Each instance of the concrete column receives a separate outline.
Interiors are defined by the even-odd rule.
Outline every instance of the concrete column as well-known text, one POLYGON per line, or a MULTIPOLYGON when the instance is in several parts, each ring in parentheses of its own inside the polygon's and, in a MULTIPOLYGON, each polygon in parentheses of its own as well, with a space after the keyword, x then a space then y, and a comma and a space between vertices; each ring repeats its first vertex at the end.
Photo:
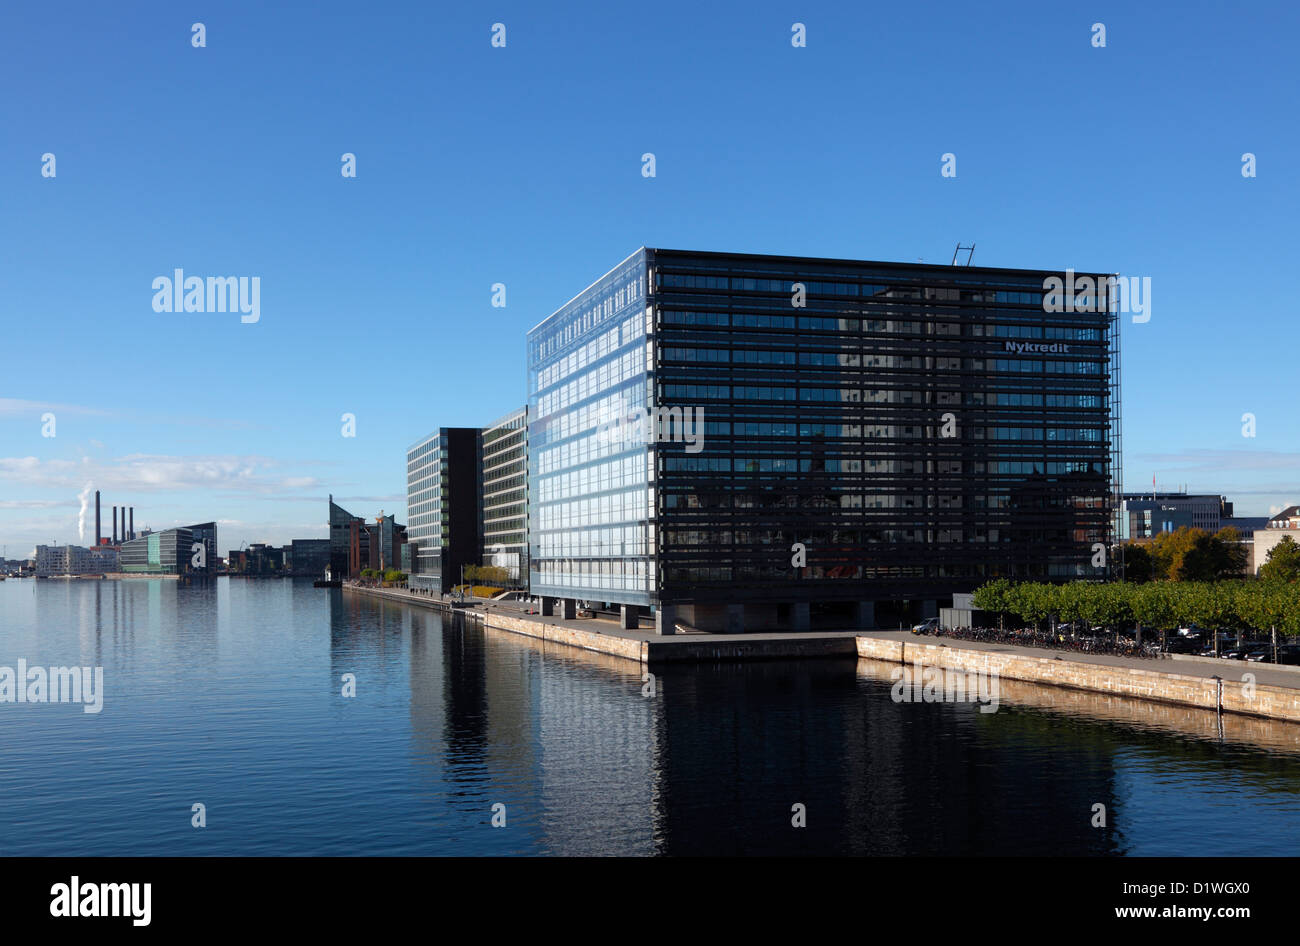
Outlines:
POLYGON ((566 598, 559 599, 561 612, 559 616, 563 619, 572 619, 576 618, 577 604, 576 599, 566 598))
POLYGON ((744 631, 744 606, 740 604, 728 604, 726 607, 726 616, 725 625, 727 633, 739 633, 744 631))
POLYGON ((637 606, 624 604, 620 606, 620 628, 625 629, 637 630, 639 626, 639 610, 637 606))
POLYGON ((805 602, 799 602, 791 604, 791 626, 792 630, 801 631, 807 631, 810 627, 810 604, 805 602))
POLYGON ((554 616, 554 605, 555 599, 548 596, 542 596, 540 599, 540 616, 554 616))
POLYGON ((860 601, 856 603, 854 611, 854 629, 865 630, 874 629, 875 625, 874 601, 860 601))
POLYGON ((676 620, 676 608, 671 605, 667 605, 660 603, 655 610, 655 617, 656 635, 671 635, 677 633, 675 624, 676 620))

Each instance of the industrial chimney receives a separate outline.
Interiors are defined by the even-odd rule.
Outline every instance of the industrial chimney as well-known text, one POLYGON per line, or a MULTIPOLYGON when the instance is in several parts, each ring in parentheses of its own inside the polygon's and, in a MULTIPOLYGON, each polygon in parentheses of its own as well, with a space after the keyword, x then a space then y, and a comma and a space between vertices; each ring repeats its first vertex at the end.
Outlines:
POLYGON ((100 490, 95 490, 95 546, 98 547, 101 543, 101 519, 100 496, 100 490))
POLYGON ((134 507, 130 507, 130 523, 128 532, 130 539, 134 539, 135 537, 133 519, 134 507))
POLYGON ((118 545, 118 528, 117 507, 115 504, 112 508, 113 524, 113 545, 118 545))

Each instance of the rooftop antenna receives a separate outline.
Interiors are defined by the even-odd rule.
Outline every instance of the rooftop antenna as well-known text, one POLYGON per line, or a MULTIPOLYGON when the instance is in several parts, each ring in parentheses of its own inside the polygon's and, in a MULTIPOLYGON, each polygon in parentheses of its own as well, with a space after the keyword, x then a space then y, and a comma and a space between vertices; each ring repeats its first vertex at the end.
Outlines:
POLYGON ((974 242, 968 247, 963 247, 959 242, 956 247, 951 265, 957 265, 957 258, 961 250, 968 250, 968 258, 964 266, 970 266, 975 248, 974 242))

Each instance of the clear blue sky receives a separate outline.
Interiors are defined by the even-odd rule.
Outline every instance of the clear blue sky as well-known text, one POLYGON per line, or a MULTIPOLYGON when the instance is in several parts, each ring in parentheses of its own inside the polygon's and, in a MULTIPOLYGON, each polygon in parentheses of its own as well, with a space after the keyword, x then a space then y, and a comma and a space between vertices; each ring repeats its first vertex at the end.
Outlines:
POLYGON ((957 242, 977 241, 976 264, 1121 272, 1152 278, 1152 320, 1124 326, 1125 484, 1224 492, 1248 515, 1300 501, 1300 436, 1293 330, 1297 233, 1297 6, 1287 3, 840 3, 634 4, 212 3, 7 4, 0 28, 0 318, 0 541, 14 558, 38 542, 77 541, 78 491, 92 481, 110 502, 134 504, 138 527, 219 519, 221 553, 244 542, 323 536, 328 491, 356 513, 404 512, 404 448, 436 426, 482 425, 525 400, 524 332, 639 245, 948 263, 957 242), (152 281, 180 266, 187 274, 260 276, 261 320, 246 326, 234 314, 154 313, 152 281), (343 152, 357 155, 357 179, 339 175, 343 152), (942 153, 957 155, 957 178, 939 176, 942 153), (1242 178, 1241 154, 1257 155, 1258 178, 1242 178), (790 46, 792 23, 806 23, 807 48, 790 46), (494 282, 507 284, 507 308, 489 305, 494 282), (657 178, 640 176, 642 153, 657 155, 657 178), (340 436, 342 413, 357 415, 357 438, 340 436), (506 48, 491 48, 492 23, 506 24, 506 48), (1106 24, 1106 49, 1091 46, 1092 23, 1106 24), (57 177, 40 176, 43 153, 56 154, 57 177), (191 46, 191 23, 202 21, 207 48, 191 46), (1257 415, 1257 437, 1243 438, 1241 416, 1257 415), (56 437, 40 436, 45 411, 56 414, 56 437))

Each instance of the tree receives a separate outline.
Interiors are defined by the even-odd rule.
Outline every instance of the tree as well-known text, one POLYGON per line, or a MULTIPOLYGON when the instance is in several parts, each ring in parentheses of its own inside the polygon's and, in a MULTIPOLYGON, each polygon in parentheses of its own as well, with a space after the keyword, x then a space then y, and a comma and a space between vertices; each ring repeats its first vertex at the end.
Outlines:
POLYGON ((1291 536, 1285 536, 1268 554, 1266 563, 1259 569, 1259 578, 1267 580, 1292 581, 1300 580, 1300 547, 1291 536))
POLYGON ((1010 610, 1009 603, 1011 591, 1013 587, 1012 583, 1006 578, 998 578, 986 583, 978 588, 972 596, 972 604, 977 609, 998 614, 999 630, 1003 628, 1003 615, 1010 610))
POLYGON ((1176 581, 1211 581, 1242 576, 1245 567, 1246 553, 1238 532, 1228 526, 1213 535, 1202 529, 1184 527, 1172 532, 1161 532, 1149 545, 1154 580, 1165 579, 1176 581))
POLYGON ((1147 547, 1130 541, 1123 546, 1123 564, 1121 577, 1126 582, 1135 583, 1144 583, 1152 580, 1155 576, 1154 565, 1151 553, 1147 547))
POLYGON ((1233 590, 1234 608, 1244 624, 1254 628, 1269 628, 1275 661, 1277 654, 1277 631, 1280 626, 1285 628, 1296 604, 1291 590, 1293 586, 1265 579, 1259 581, 1238 583, 1233 590))
POLYGON ((1157 581, 1133 587, 1129 595, 1129 605, 1140 636, 1142 625, 1159 630, 1163 649, 1165 630, 1175 622, 1175 615, 1173 586, 1157 581))

